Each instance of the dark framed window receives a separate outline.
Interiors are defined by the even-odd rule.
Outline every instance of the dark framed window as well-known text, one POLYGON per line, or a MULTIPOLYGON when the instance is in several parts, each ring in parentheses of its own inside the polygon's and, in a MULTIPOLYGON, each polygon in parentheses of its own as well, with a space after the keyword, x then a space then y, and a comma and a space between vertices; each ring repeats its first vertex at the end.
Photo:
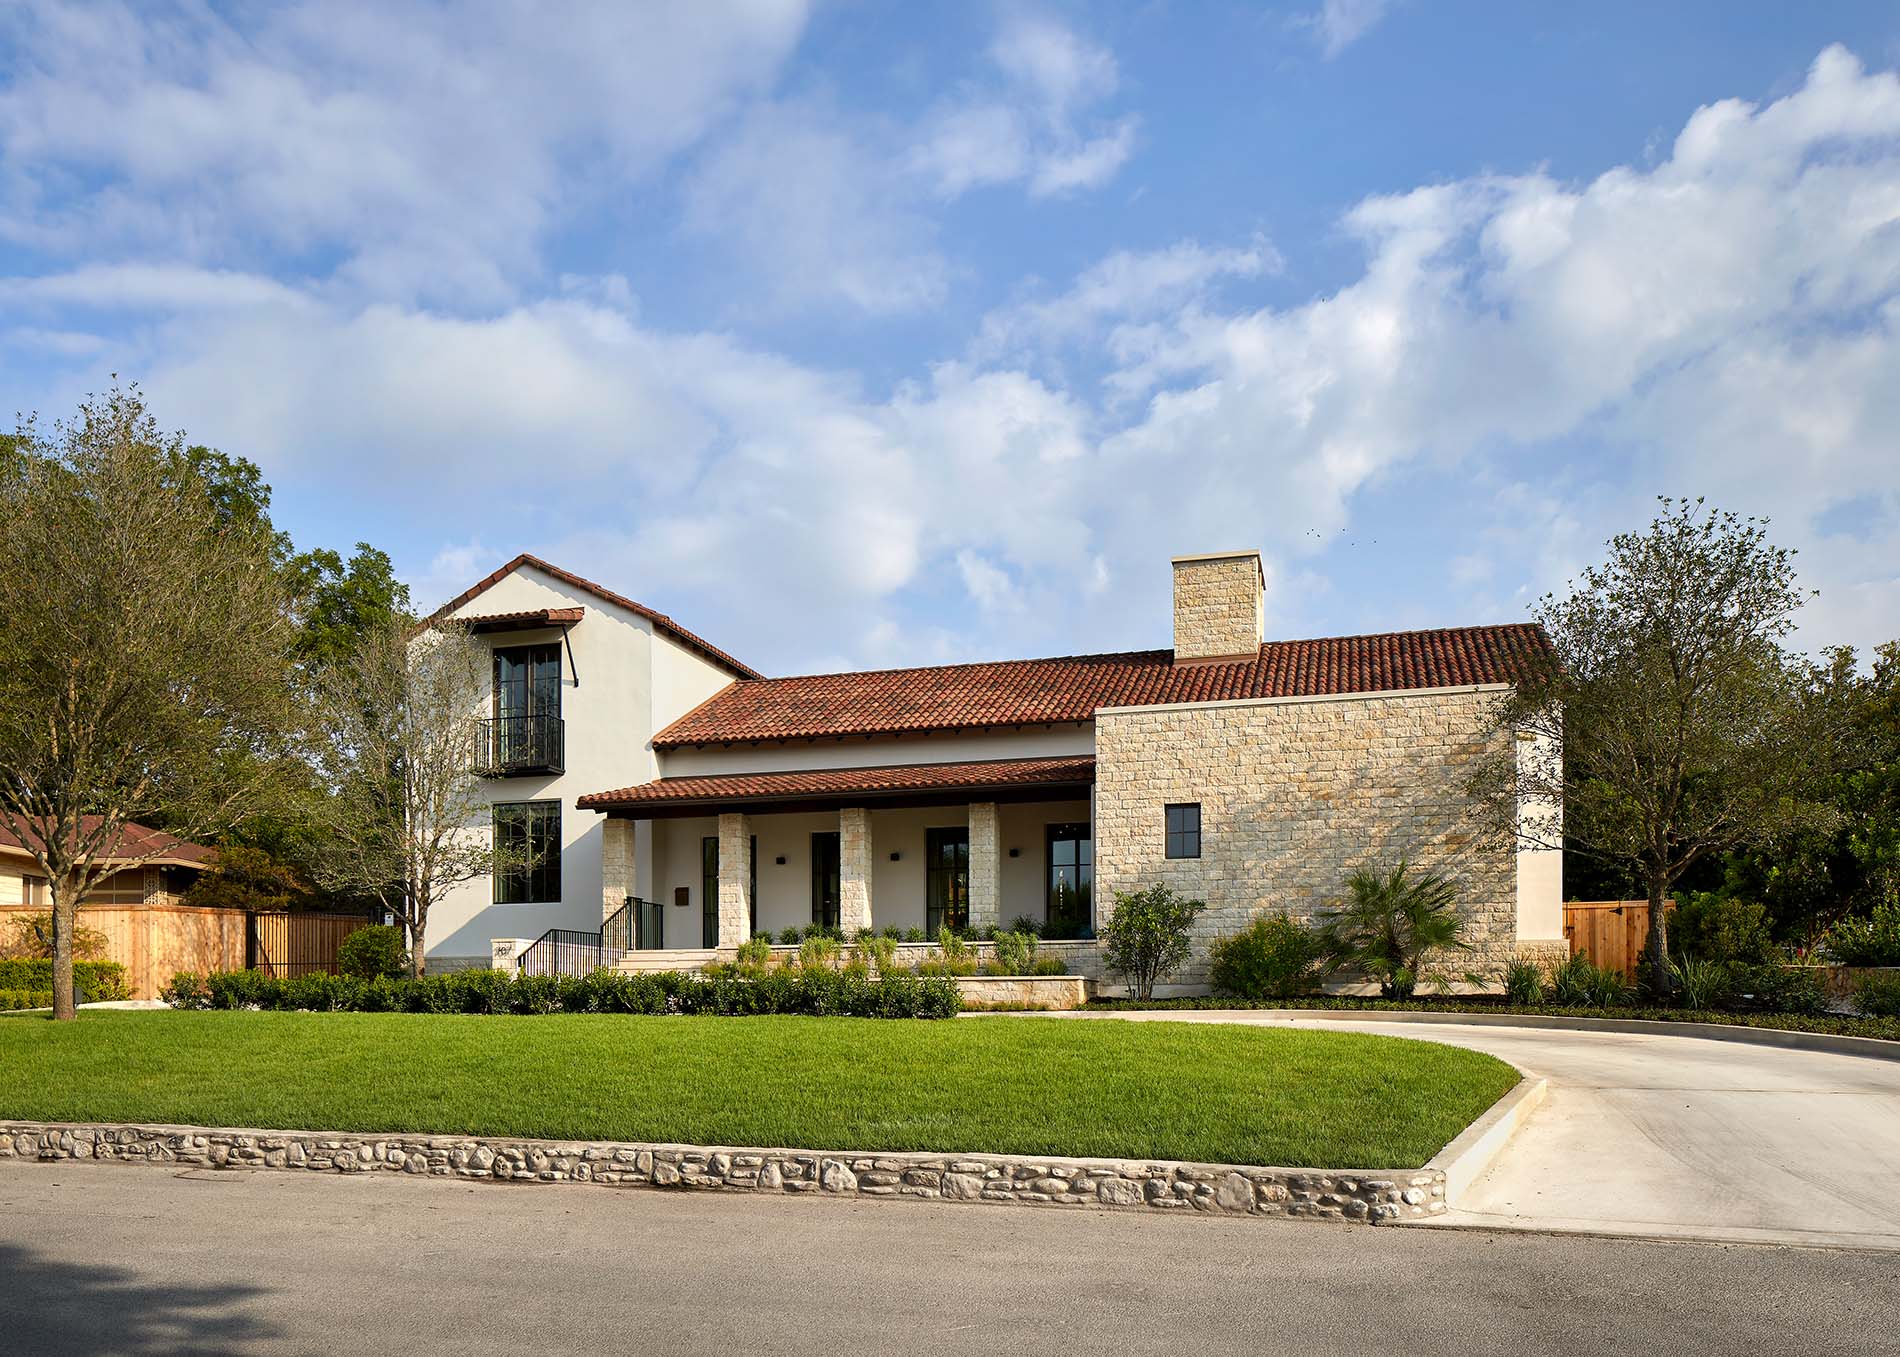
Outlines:
POLYGON ((534 645, 496 648, 493 654, 493 714, 497 717, 561 716, 561 675, 560 648, 556 642, 534 645))
POLYGON ((815 832, 811 835, 812 923, 836 928, 840 923, 841 902, 841 844, 839 831, 815 832))
POLYGON ((926 933, 934 940, 942 927, 967 928, 969 921, 969 833, 966 826, 926 829, 926 933))
POLYGON ((494 902, 499 904, 550 903, 561 900, 561 803, 557 800, 494 804, 493 827, 497 848, 516 864, 494 873, 494 902))
POLYGON ((1045 936, 1052 938, 1076 938, 1086 936, 1092 925, 1092 830, 1087 823, 1058 823, 1048 825, 1046 833, 1048 869, 1045 936))
MULTIPOLYGON (((718 947, 718 922, 719 840, 718 836, 704 836, 702 840, 702 947, 713 948, 718 947)), ((757 933, 758 894, 757 889, 757 835, 750 837, 749 890, 749 924, 751 932, 757 933)))
POLYGON ((1201 807, 1199 803, 1178 803, 1165 806, 1165 856, 1170 859, 1191 859, 1201 857, 1201 807))

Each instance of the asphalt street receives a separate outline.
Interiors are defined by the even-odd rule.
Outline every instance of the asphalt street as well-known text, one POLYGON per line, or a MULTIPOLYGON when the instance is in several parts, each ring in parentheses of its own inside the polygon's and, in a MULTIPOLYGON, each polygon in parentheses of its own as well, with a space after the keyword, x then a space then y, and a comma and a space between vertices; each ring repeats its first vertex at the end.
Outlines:
POLYGON ((0 1353, 563 1353, 1141 1353, 1502 1353, 1900 1353, 1900 1273, 1890 1252, 1803 1248, 939 1204, 683 1194, 565 1185, 520 1186, 61 1163, 0 1163, 0 1353))

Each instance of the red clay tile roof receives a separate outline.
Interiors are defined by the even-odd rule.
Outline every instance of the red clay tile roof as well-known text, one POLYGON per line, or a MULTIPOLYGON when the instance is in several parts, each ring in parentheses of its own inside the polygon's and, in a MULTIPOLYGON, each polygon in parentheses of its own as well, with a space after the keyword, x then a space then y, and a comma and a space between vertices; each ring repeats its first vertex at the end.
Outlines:
POLYGON ((566 608, 546 608, 507 613, 462 616, 457 620, 473 631, 493 631, 551 626, 569 626, 581 621, 586 611, 583 607, 566 608))
MULTIPOLYGON (((119 838, 106 853, 106 860, 207 867, 216 860, 215 850, 181 839, 162 830, 135 823, 127 823, 122 829, 119 838)), ((19 837, 0 825, 0 851, 29 852, 19 837)), ((98 817, 82 817, 82 834, 96 830, 99 823, 98 817)))
POLYGON ((851 795, 875 798, 917 792, 1087 785, 1094 781, 1095 759, 1087 755, 932 764, 664 778, 635 786, 579 797, 579 809, 653 808, 851 795))
POLYGON ((1549 642, 1533 623, 1277 642, 1262 645, 1255 659, 1175 665, 1167 650, 784 678, 730 685, 655 735, 654 748, 770 740, 951 731, 1090 720, 1097 708, 1252 698, 1314 696, 1512 682, 1550 662, 1549 642))
POLYGON ((441 607, 425 621, 432 622, 443 618, 490 588, 522 566, 531 566, 569 585, 642 616, 681 643, 744 679, 754 680, 762 677, 758 672, 681 626, 671 618, 624 596, 527 553, 522 553, 441 607))

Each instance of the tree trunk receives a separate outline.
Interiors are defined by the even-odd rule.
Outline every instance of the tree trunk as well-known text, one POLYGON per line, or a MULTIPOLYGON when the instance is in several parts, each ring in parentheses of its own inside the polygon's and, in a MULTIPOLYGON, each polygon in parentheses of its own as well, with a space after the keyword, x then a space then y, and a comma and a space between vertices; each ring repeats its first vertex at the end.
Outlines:
POLYGON ((1673 974, 1668 959, 1666 921, 1667 898, 1664 879, 1659 875, 1652 875, 1649 882, 1649 919, 1648 938, 1645 950, 1648 983, 1653 995, 1665 998, 1673 993, 1675 987, 1673 974))
POLYGON ((57 1021, 69 1021, 76 1018, 76 1000, 73 969, 73 941, 76 924, 76 883, 70 876, 52 882, 53 1017, 57 1021))
POLYGON ((410 954, 412 978, 420 978, 425 972, 425 948, 426 914, 420 912, 417 918, 410 926, 410 954))

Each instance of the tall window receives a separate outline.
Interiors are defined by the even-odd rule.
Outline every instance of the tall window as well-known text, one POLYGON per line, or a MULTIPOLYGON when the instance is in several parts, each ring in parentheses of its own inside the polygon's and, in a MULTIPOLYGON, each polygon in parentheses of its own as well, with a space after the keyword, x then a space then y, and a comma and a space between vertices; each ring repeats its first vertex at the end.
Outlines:
POLYGON ((967 827, 927 828, 926 835, 926 896, 927 934, 934 939, 942 927, 965 928, 969 922, 969 835, 967 827))
POLYGON ((1201 857, 1201 806, 1197 803, 1168 804, 1165 808, 1165 856, 1170 859, 1191 859, 1201 857))
POLYGON ((837 927, 840 921, 841 889, 840 835, 837 831, 815 832, 811 835, 812 898, 812 922, 822 926, 837 927))
POLYGON ((1092 836, 1089 824, 1050 824, 1047 828, 1047 849, 1048 871, 1045 936, 1053 938, 1074 938, 1083 936, 1092 925, 1092 836))
POLYGON ((540 764, 559 765, 561 681, 560 648, 555 642, 538 645, 497 648, 493 656, 494 757, 501 766, 540 764))
POLYGON ((506 855, 521 865, 494 873, 494 901, 499 904, 558 902, 561 898, 561 803, 557 800, 498 804, 493 807, 495 843, 506 855))
MULTIPOLYGON (((718 926, 719 842, 718 836, 704 836, 702 840, 702 947, 715 948, 719 945, 718 926)), ((757 835, 750 838, 749 885, 749 928, 752 933, 757 933, 757 835)))

